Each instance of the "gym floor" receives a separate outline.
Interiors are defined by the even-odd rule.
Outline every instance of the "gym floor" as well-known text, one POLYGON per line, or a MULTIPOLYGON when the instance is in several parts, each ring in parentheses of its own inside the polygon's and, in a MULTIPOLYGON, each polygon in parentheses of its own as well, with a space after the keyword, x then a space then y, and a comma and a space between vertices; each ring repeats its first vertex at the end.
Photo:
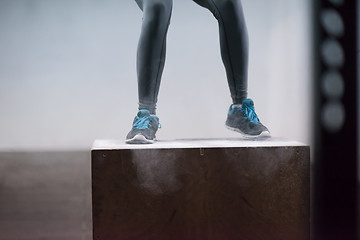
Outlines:
POLYGON ((90 173, 90 153, 84 152, 20 152, 4 153, 0 153, 0 240, 38 240, 42 239, 51 240, 88 240, 92 238, 91 227, 91 196, 90 173))
POLYGON ((0 240, 92 240, 91 197, 90 152, 0 152, 0 240))

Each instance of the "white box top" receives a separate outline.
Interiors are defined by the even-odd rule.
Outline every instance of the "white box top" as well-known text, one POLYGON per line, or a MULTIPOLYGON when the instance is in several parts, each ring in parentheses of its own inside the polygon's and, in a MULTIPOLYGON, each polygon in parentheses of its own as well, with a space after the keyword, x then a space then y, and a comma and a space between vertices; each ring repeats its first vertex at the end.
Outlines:
POLYGON ((163 140, 157 141, 153 144, 127 144, 122 140, 95 140, 91 150, 105 150, 128 149, 160 149, 183 148, 218 148, 241 147, 285 147, 304 146, 308 145, 299 142, 285 139, 281 138, 270 138, 253 140, 249 140, 238 138, 226 138, 222 139, 190 139, 168 140, 163 140))

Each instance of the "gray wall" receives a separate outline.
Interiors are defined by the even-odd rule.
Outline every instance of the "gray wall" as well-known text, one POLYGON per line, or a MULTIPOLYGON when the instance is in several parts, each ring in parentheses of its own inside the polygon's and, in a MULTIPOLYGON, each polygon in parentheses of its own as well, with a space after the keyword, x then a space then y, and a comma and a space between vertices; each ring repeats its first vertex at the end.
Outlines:
MULTIPOLYGON (((129 130, 137 108, 137 89, 135 67, 137 42, 140 31, 142 13, 133 0, 112 0, 97 1, 73 0, 59 1, 53 0, 0 0, 0 150, 88 149, 95 138, 123 139, 129 130)), ((254 99, 261 121, 270 128, 273 135, 285 137, 310 143, 311 87, 310 35, 311 12, 309 0, 242 0, 250 38, 249 96, 254 99)), ((210 12, 191 1, 175 0, 173 15, 169 31, 167 59, 159 96, 158 113, 163 128, 158 133, 158 139, 235 137, 239 136, 225 129, 224 124, 228 107, 231 102, 223 65, 220 58, 217 23, 210 12)))

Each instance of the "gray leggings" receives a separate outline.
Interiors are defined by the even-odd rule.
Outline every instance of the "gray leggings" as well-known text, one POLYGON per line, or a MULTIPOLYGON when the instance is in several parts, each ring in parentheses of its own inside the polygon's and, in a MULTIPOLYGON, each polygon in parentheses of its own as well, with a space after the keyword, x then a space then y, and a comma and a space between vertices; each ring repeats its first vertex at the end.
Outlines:
MULTIPOLYGON (((173 0, 135 0, 143 12, 143 20, 137 55, 137 66, 139 101, 139 109, 148 109, 151 113, 155 114, 157 99, 160 83, 165 61, 166 43, 166 37, 172 10, 173 0)), ((238 104, 247 98, 247 80, 248 58, 248 37, 242 8, 240 0, 193 0, 193 1, 210 10, 218 21, 220 34, 221 54, 226 71, 228 82, 233 103, 238 104)))

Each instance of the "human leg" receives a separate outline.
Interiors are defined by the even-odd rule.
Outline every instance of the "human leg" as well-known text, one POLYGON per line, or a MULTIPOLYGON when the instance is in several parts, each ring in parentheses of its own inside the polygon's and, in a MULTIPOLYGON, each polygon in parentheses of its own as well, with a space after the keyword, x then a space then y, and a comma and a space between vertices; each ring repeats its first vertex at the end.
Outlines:
POLYGON ((172 7, 172 0, 135 0, 143 12, 143 20, 140 38, 137 53, 137 67, 138 85, 139 107, 139 111, 133 122, 133 126, 126 138, 127 143, 143 144, 144 143, 153 143, 155 139, 155 135, 160 125, 159 120, 155 115, 157 99, 160 83, 165 61, 166 41, 166 37, 171 15, 172 7))
POLYGON ((155 114, 157 100, 160 84, 162 74, 165 62, 166 42, 166 37, 171 15, 172 7, 172 0, 136 0, 136 1, 143 12, 143 20, 140 38, 139 40, 137 54, 137 69, 138 83, 139 105, 139 109, 147 109, 153 114, 155 114))
POLYGON ((233 103, 230 107, 228 112, 227 119, 225 124, 228 129, 239 132, 244 136, 248 138, 263 136, 269 136, 269 131, 260 121, 255 111, 254 103, 251 99, 247 99, 248 51, 248 38, 242 6, 240 0, 193 0, 198 4, 210 10, 218 21, 219 25, 221 52, 223 62, 226 70, 228 82, 233 103))
POLYGON ((248 37, 242 6, 240 0, 193 0, 198 4, 210 10, 217 20, 218 20, 222 60, 224 64, 226 72, 231 95, 234 104, 240 104, 247 98, 248 54, 248 37))

